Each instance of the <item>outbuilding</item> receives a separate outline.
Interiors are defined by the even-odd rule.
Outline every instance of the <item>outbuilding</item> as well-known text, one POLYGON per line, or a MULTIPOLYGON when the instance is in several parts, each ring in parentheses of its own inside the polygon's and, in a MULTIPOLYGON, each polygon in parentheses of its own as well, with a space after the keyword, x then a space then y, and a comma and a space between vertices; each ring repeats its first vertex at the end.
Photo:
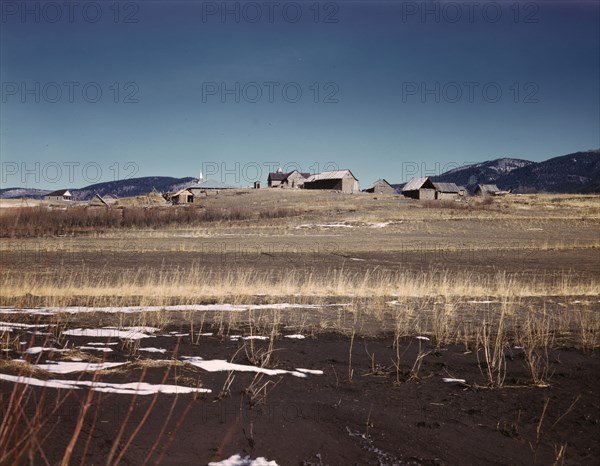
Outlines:
POLYGON ((427 177, 416 177, 418 178, 413 178, 404 186, 402 190, 402 194, 406 197, 417 199, 436 200, 436 188, 433 182, 427 177))
POLYGON ((367 193, 384 194, 395 194, 395 190, 392 185, 384 179, 379 179, 370 187, 363 191, 367 193))
POLYGON ((493 196, 500 192, 501 192, 498 187, 494 184, 478 184, 474 190, 474 194, 478 196, 493 196))
POLYGON ((312 175, 304 182, 304 189, 336 190, 345 193, 355 193, 359 191, 359 186, 358 179, 354 176, 350 170, 336 170, 334 171, 330 171, 322 172, 318 174, 312 175))
POLYGON ((456 200, 460 198, 461 189, 455 183, 447 182, 433 182, 436 191, 435 198, 441 200, 456 200))

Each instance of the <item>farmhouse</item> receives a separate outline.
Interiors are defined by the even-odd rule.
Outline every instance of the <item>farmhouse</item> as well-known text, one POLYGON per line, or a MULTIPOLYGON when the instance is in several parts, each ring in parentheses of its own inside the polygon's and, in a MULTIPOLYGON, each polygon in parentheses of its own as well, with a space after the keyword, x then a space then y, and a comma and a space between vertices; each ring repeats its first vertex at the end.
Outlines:
POLYGON ((280 168, 275 172, 269 173, 267 181, 269 187, 294 188, 299 188, 303 186, 306 179, 310 177, 310 173, 302 173, 297 170, 294 170, 288 173, 284 173, 280 168))
POLYGON ((478 196, 492 196, 497 195, 497 193, 501 192, 498 187, 494 184, 478 184, 474 190, 474 194, 478 196))
POLYGON ((436 197, 436 188, 433 182, 427 177, 419 177, 417 178, 413 178, 404 186, 402 190, 402 194, 406 197, 417 199, 421 199, 434 200, 436 197))
POLYGON ((443 182, 434 182, 435 192, 435 198, 441 200, 455 200, 459 199, 464 194, 463 190, 461 195, 461 190, 455 183, 443 182))
POLYGON ((304 189, 311 189, 334 190, 340 191, 344 193, 354 193, 359 191, 359 185, 357 180, 350 170, 336 170, 334 171, 327 171, 315 175, 311 175, 304 183, 304 189))
POLYGON ((46 194, 44 197, 45 200, 52 201, 72 201, 73 197, 71 193, 67 190, 59 190, 46 194))
POLYGON ((384 179, 379 179, 370 187, 364 190, 363 192, 379 194, 395 194, 395 189, 384 179))

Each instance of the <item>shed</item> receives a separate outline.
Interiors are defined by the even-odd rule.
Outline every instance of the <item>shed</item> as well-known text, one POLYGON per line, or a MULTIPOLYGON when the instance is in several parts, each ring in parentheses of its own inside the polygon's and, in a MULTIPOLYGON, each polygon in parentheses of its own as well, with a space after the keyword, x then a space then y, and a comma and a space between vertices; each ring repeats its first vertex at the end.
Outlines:
POLYGON ((501 192, 498 187, 494 184, 478 184, 474 190, 474 194, 478 196, 493 196, 500 192, 501 192))
POLYGON ((58 190, 53 192, 49 193, 44 196, 44 199, 50 201, 72 201, 73 197, 71 193, 67 190, 58 190))
POLYGON ((350 170, 336 170, 334 171, 327 171, 315 175, 311 175, 304 183, 304 189, 311 189, 334 190, 340 191, 346 193, 354 193, 359 191, 359 186, 358 181, 350 170))
POLYGON ((406 197, 417 199, 421 199, 434 200, 436 197, 436 189, 434 183, 427 177, 419 177, 417 178, 413 178, 404 186, 402 190, 402 194, 406 197))
POLYGON ((189 204, 194 202, 194 194, 188 189, 183 189, 171 195, 169 199, 173 204, 189 204))
POLYGON ((363 191, 369 193, 382 194, 395 194, 395 189, 384 179, 379 179, 370 187, 363 191))
POLYGON ((441 200, 457 200, 460 196, 460 189, 455 183, 447 182, 433 182, 436 191, 435 198, 441 200))

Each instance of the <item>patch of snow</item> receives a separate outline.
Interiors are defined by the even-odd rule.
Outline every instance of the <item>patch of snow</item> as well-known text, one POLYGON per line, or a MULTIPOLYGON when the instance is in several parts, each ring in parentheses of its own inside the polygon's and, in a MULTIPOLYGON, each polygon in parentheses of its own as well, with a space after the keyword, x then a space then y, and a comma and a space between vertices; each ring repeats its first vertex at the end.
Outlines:
POLYGON ((118 345, 118 343, 116 342, 88 342, 87 345, 92 346, 109 346, 118 345))
POLYGON ((50 388, 69 389, 78 389, 82 387, 88 387, 94 391, 109 393, 147 395, 158 393, 171 394, 204 393, 211 393, 210 389, 183 386, 159 384, 151 384, 143 382, 136 382, 120 384, 95 381, 65 380, 42 380, 30 377, 17 376, 13 376, 5 374, 0 374, 0 380, 50 388))
POLYGON ((386 304, 391 305, 400 305, 401 303, 397 300, 391 300, 393 301, 386 302, 386 304))
POLYGON ((35 367, 49 372, 63 374, 75 372, 97 371, 114 368, 126 364, 125 362, 105 362, 101 363, 79 362, 71 362, 62 361, 46 364, 37 364, 35 367))
POLYGON ((63 335, 93 337, 116 338, 135 340, 145 338, 154 337, 154 335, 148 335, 148 333, 152 333, 158 331, 159 329, 152 327, 127 327, 122 330, 112 327, 103 327, 105 328, 93 329, 81 329, 81 328, 66 330, 62 332, 63 335))
POLYGON ((236 341, 240 339, 247 340, 267 340, 270 338, 266 336, 249 336, 243 337, 240 335, 233 335, 229 337, 231 341, 236 341))
POLYGON ((62 352, 69 351, 66 349, 59 349, 51 347, 31 347, 24 351, 28 354, 38 354, 44 352, 62 352))
POLYGON ((20 323, 4 322, 0 322, 0 331, 7 331, 9 332, 21 330, 39 328, 45 328, 49 326, 45 324, 26 324, 20 323))
POLYGON ((113 350, 112 349, 108 347, 98 346, 79 346, 78 349, 83 350, 89 350, 105 352, 113 352, 113 350))
POLYGON ((3 380, 15 383, 20 383, 35 386, 46 387, 51 388, 70 389, 74 387, 66 381, 52 380, 42 380, 30 377, 18 376, 14 376, 6 374, 0 374, 0 380, 3 380))
POLYGON ((270 376, 276 375, 289 374, 299 377, 305 378, 307 375, 299 371, 290 371, 278 369, 272 369, 262 368, 257 366, 237 364, 231 363, 225 360, 205 360, 199 357, 189 357, 183 356, 181 359, 195 366, 210 372, 229 371, 250 372, 263 373, 270 376))
POLYGON ((140 348, 137 350, 141 351, 155 353, 165 353, 166 351, 166 349, 151 347, 146 347, 144 348, 140 348))
POLYGON ((275 461, 268 461, 263 457, 259 457, 255 459, 251 459, 247 456, 243 458, 238 454, 236 454, 227 459, 217 462, 210 462, 208 466, 279 466, 275 461))
POLYGON ((343 223, 332 223, 328 224, 303 224, 296 226, 296 229, 309 228, 354 228, 354 226, 343 223))
POLYGON ((430 338, 425 336, 416 336, 415 339, 427 341, 430 341, 430 338))
POLYGON ((488 300, 471 300, 467 302, 471 304, 488 304, 497 303, 500 301, 488 300))
POLYGON ((285 338, 296 339, 305 339, 305 336, 300 334, 294 334, 292 335, 285 335, 285 338))
POLYGON ((157 393, 174 394, 184 394, 196 392, 199 393, 211 393, 210 389, 199 388, 183 386, 159 384, 151 384, 143 382, 136 382, 120 384, 116 383, 109 383, 94 381, 75 381, 74 383, 79 386, 87 386, 96 391, 108 393, 128 394, 149 395, 157 393))
POLYGON ((245 305, 223 304, 210 304, 202 305, 198 304, 190 305, 154 306, 105 307, 59 307, 37 308, 24 308, 20 309, 10 308, 0 308, 0 314, 52 315, 60 313, 76 314, 81 313, 131 313, 148 312, 171 311, 225 311, 240 312, 250 310, 289 309, 315 309, 323 307, 340 306, 344 306, 347 304, 333 304, 325 305, 305 304, 276 303, 272 304, 249 304, 245 305))
POLYGON ((366 259, 356 258, 350 258, 350 260, 355 261, 366 261, 366 259))
POLYGON ((310 374, 315 375, 323 375, 323 371, 321 370, 314 370, 308 369, 296 368, 296 370, 302 373, 310 374))
POLYGON ((461 383, 465 384, 466 382, 466 380, 465 379, 451 378, 442 378, 443 382, 448 383, 461 383))

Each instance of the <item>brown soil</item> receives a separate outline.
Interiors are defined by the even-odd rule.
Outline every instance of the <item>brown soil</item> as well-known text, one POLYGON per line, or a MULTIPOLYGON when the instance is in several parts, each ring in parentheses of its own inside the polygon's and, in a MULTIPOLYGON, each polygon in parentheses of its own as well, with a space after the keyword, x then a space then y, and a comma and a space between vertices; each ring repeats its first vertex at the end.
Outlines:
MULTIPOLYGON (((596 390, 600 367, 600 353, 585 354, 569 345, 550 351, 550 387, 532 387, 522 350, 513 348, 508 355, 505 387, 489 389, 477 363, 476 354, 462 346, 433 347, 429 342, 413 338, 401 340, 401 366, 398 375, 392 361, 396 355, 392 337, 366 338, 356 336, 352 346, 352 362, 349 366, 350 338, 336 333, 324 333, 304 340, 276 339, 275 367, 288 370, 299 368, 323 370, 324 374, 299 378, 288 374, 263 378, 261 384, 270 380, 266 396, 252 402, 245 391, 252 382, 253 374, 236 372, 229 396, 218 399, 228 372, 211 373, 191 366, 172 367, 165 383, 209 387, 213 393, 195 398, 191 395, 163 395, 137 397, 131 416, 127 417, 133 396, 96 393, 71 464, 80 464, 84 441, 91 435, 90 448, 82 464, 103 464, 121 425, 126 422, 125 440, 134 431, 154 401, 150 414, 139 434, 125 453, 121 464, 140 465, 155 446, 150 465, 158 459, 163 446, 166 450, 159 463, 167 465, 203 464, 239 453, 254 458, 262 456, 281 465, 420 464, 554 464, 559 447, 566 445, 565 464, 595 464, 600 454, 600 404, 596 390), (428 352, 416 377, 411 380, 410 372, 420 349, 428 352), (443 383, 443 376, 465 379, 466 383, 443 383), (168 426, 162 438, 157 439, 164 425, 168 426)), ((186 338, 160 337, 142 340, 140 345, 167 348, 167 354, 149 357, 163 359, 191 356, 231 360, 243 343, 224 337, 201 337, 197 345, 186 338)), ((48 416, 52 439, 43 443, 43 451, 51 465, 60 459, 75 425, 86 390, 77 390, 58 411, 48 416)), ((131 366, 129 370, 117 370, 102 376, 101 380, 116 382, 137 381, 161 383, 167 368, 131 366)), ((35 394, 24 412, 31 414, 44 408, 50 413, 55 398, 66 394, 55 389, 32 388, 35 394)), ((0 382, 2 406, 6 408, 13 383, 0 382)), ((120 346, 107 360, 133 359, 120 346)), ((233 361, 248 365, 243 349, 233 361)), ((70 338, 70 344, 86 344, 90 338, 70 338)), ((33 463, 45 464, 39 454, 33 463)), ((257 347, 266 347, 266 342, 255 342, 257 347)), ((76 375, 56 376, 73 379, 76 375)))

